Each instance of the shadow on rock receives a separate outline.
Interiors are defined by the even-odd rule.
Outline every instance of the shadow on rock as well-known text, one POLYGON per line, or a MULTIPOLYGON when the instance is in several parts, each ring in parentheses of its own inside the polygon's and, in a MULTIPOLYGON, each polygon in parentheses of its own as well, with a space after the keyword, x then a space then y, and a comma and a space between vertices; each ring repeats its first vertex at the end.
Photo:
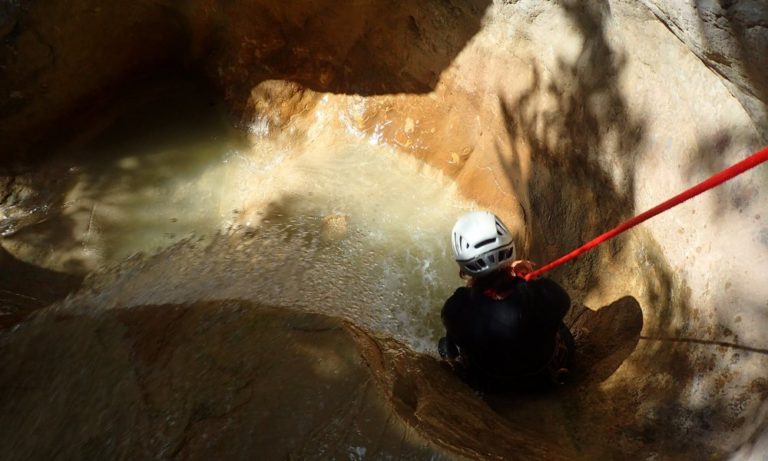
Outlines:
POLYGON ((205 75, 223 91, 235 106, 246 99, 252 88, 262 81, 275 79, 291 81, 313 89, 352 94, 426 93, 433 90, 442 72, 447 69, 472 37, 479 31, 490 0, 432 0, 417 2, 392 2, 380 0, 360 2, 310 1, 278 2, 270 0, 213 2, 197 1, 189 2, 119 1, 107 5, 91 0, 81 1, 78 15, 69 14, 66 1, 14 2, 0 10, 0 34, 2 38, 0 86, 9 89, 10 97, 0 98, 0 135, 7 150, 0 152, 0 159, 15 161, 38 157, 82 120, 69 120, 92 105, 96 95, 108 95, 122 92, 126 84, 139 76, 179 67, 192 74, 205 75), (84 68, 90 69, 85 79, 81 73, 84 68))
POLYGON ((568 448, 576 459, 618 459, 627 455, 625 447, 604 443, 614 423, 620 420, 620 412, 607 416, 597 409, 604 407, 605 394, 599 386, 620 367, 633 351, 638 343, 643 323, 642 312, 638 303, 634 298, 627 296, 595 311, 578 304, 574 305, 564 321, 576 335, 576 352, 573 366, 565 384, 560 387, 490 395, 485 398, 491 407, 513 426, 525 427, 549 441, 556 440, 568 448))
POLYGON ((448 459, 449 455, 393 415, 389 405, 376 388, 344 323, 329 317, 261 307, 232 300, 189 305, 161 305, 109 310, 77 309, 46 310, 11 331, 0 332, 0 415, 0 444, 7 449, 3 459, 153 459, 160 458, 205 459, 407 459, 448 459))
POLYGON ((390 339, 366 334, 361 330, 350 327, 363 355, 380 387, 391 402, 398 415, 419 432, 425 434, 432 440, 470 459, 545 459, 549 460, 574 459, 577 455, 567 440, 549 437, 548 433, 525 421, 507 418, 489 407, 488 403, 455 376, 446 365, 428 356, 404 352, 402 344, 390 339))
POLYGON ((127 458, 238 459, 258 457, 264 459, 455 459, 456 454, 472 459, 575 459, 567 441, 546 438, 547 433, 504 419, 432 357, 415 353, 402 344, 331 317, 257 306, 240 300, 178 305, 156 305, 104 310, 64 308, 44 311, 12 331, 0 332, 0 414, 11 416, 0 420, 0 443, 7 448, 7 459, 104 459, 127 458))
POLYGON ((480 29, 484 12, 491 2, 487 0, 457 1, 453 0, 394 3, 379 0, 347 3, 322 0, 310 6, 307 2, 277 3, 263 0, 252 2, 232 2, 218 5, 204 18, 194 15, 191 21, 200 46, 193 50, 193 57, 229 91, 239 87, 247 93, 253 85, 263 80, 276 79, 288 80, 316 90, 350 94, 423 93, 434 89, 440 75, 453 61, 466 44, 480 29))
POLYGON ((16 258, 0 246, 0 300, 0 330, 12 326, 21 321, 32 312, 48 305, 72 292, 78 288, 82 281, 82 277, 45 269, 24 262, 16 258))
MULTIPOLYGON (((563 2, 560 6, 584 41, 580 51, 575 60, 559 56, 551 69, 534 62, 532 83, 518 98, 499 102, 510 144, 530 151, 533 174, 526 184, 529 203, 522 203, 528 220, 527 227, 531 234, 530 253, 535 260, 550 261, 613 227, 634 214, 635 192, 634 175, 635 159, 646 133, 646 121, 632 113, 619 83, 627 63, 624 52, 609 43, 605 26, 612 13, 608 2, 563 2)), ((601 282, 601 267, 607 262, 612 262, 628 238, 621 236, 591 251, 572 263, 554 270, 551 275, 566 286, 572 294, 584 293, 601 282)), ((521 169, 516 155, 511 161, 502 159, 506 175, 515 183, 521 169)))
POLYGON ((571 385, 584 385, 603 381, 613 374, 636 347, 643 325, 642 309, 635 298, 626 296, 596 311, 579 304, 575 304, 564 321, 575 335, 576 343, 576 351, 572 373, 569 379, 571 385))

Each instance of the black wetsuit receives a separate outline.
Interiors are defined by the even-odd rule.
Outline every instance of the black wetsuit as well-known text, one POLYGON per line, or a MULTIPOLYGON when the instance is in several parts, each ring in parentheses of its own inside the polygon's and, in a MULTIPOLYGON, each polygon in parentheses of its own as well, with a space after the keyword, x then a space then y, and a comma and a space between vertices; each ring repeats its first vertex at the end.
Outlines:
POLYGON ((467 370, 482 381, 506 381, 542 373, 554 355, 556 334, 564 327, 562 320, 570 306, 570 298, 563 288, 551 280, 542 277, 528 282, 521 278, 513 277, 506 288, 503 299, 495 299, 478 289, 461 287, 447 300, 442 310, 442 318, 446 331, 441 353, 451 358, 461 355, 467 370))

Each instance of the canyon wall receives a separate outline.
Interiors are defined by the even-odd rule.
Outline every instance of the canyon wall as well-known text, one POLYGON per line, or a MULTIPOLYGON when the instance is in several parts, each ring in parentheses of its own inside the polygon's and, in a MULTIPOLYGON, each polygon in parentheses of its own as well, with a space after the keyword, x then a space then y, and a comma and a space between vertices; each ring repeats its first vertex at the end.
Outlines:
POLYGON ((768 142, 768 111, 765 106, 768 99, 768 77, 765 70, 768 66, 768 10, 763 2, 759 0, 716 1, 708 0, 642 0, 652 12, 711 69, 724 78, 723 82, 746 109, 755 125, 760 132, 764 143, 768 142))
MULTIPOLYGON (((74 1, 4 3, 0 31, 3 40, 0 115, 3 164, 19 170, 46 153, 76 120, 87 120, 92 105, 105 104, 123 81, 171 67, 199 75, 217 87, 244 128, 255 138, 290 136, 294 142, 311 143, 321 130, 345 130, 365 142, 385 143, 434 166, 456 181, 466 196, 500 214, 512 227, 523 255, 543 263, 703 179, 760 147, 766 140, 766 7, 760 2, 565 1, 441 2, 358 2, 345 6, 332 2, 199 2, 144 2, 110 3, 74 1)), ((551 274, 579 300, 596 309, 628 296, 642 307, 643 327, 638 345, 618 370, 599 384, 596 414, 619 406, 617 444, 628 451, 643 448, 659 453, 704 453, 711 447, 749 457, 766 431, 768 348, 765 337, 768 290, 764 275, 768 266, 768 177, 763 166, 662 216, 551 274)))

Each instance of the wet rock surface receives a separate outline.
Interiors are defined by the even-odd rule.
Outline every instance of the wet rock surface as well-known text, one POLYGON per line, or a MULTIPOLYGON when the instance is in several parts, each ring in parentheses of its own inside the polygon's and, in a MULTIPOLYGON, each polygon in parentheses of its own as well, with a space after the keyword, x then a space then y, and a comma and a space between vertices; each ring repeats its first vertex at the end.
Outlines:
POLYGON ((0 376, 0 411, 7 416, 0 424, 0 440, 8 450, 6 459, 136 457, 145 458, 168 457, 190 459, 258 457, 312 459, 346 458, 357 459, 587 459, 625 452, 625 447, 607 447, 587 437, 603 437, 595 423, 584 427, 583 412, 571 406, 582 400, 573 396, 596 391, 592 385, 611 373, 635 345, 641 325, 639 306, 629 298, 596 313, 576 305, 569 321, 580 330, 578 367, 569 383, 558 390, 529 395, 511 394, 481 397, 455 377, 447 366, 429 356, 414 353, 397 341, 374 335, 351 324, 323 316, 262 307, 237 301, 139 307, 101 311, 82 309, 44 311, 0 336, 3 366, 0 376), (598 339, 617 331, 609 344, 598 339))
POLYGON ((22 321, 29 314, 56 301, 61 299, 78 288, 82 281, 82 277, 75 275, 45 269, 19 260, 0 246, 0 267, 2 267, 3 275, 0 279, 0 330, 11 327, 22 321))
POLYGON ((430 91, 443 71, 478 29, 489 0, 401 3, 394 7, 389 2, 377 1, 342 5, 330 0, 290 2, 217 2, 201 1, 182 4, 141 0, 106 4, 96 1, 64 2, 44 5, 26 1, 9 3, 4 9, 2 31, 11 30, 4 35, 0 58, 4 70, 0 79, 3 97, 0 101, 0 135, 7 140, 0 157, 8 161, 3 167, 22 168, 20 160, 38 158, 68 134, 67 130, 87 122, 93 107, 134 80, 165 70, 179 68, 208 77, 220 88, 236 111, 242 111, 253 84, 270 79, 283 79, 321 90, 365 94, 430 91), (43 128, 46 136, 38 136, 43 128))
POLYGON ((232 301, 183 306, 146 306, 123 310, 44 314, 1 335, 0 344, 3 360, 0 382, 1 442, 6 448, 5 459, 80 459, 129 458, 235 459, 255 457, 266 459, 445 459, 454 458, 397 417, 381 395, 344 323, 324 317, 260 308, 232 301))
MULTIPOLYGON (((181 6, 168 2, 6 2, 1 9, 0 118, 3 206, 49 190, 47 179, 31 184, 17 173, 36 169, 28 160, 43 157, 78 124, 98 122, 97 108, 107 106, 124 81, 172 68, 204 76, 220 93, 253 140, 287 137, 296 144, 315 142, 317 129, 349 133, 368 143, 389 145, 439 169, 481 206, 497 211, 511 225, 522 254, 540 262, 551 260, 626 218, 651 207, 754 151, 765 141, 764 5, 759 2, 686 2, 604 2, 484 2, 358 3, 348 9, 333 2, 195 2, 181 6)), ((765 341, 768 254, 764 243, 768 189, 765 172, 757 169, 550 274, 577 299, 598 312, 575 309, 573 321, 584 340, 572 385, 551 394, 488 398, 491 410, 431 359, 411 353, 390 340, 338 323, 307 341, 282 321, 294 314, 255 314, 243 306, 212 304, 146 307, 106 312, 96 303, 90 312, 42 312, 21 324, 15 313, 0 336, 0 383, 2 387, 0 439, 23 457, 178 456, 241 456, 240 449, 301 458, 329 452, 339 457, 395 457, 452 456, 538 459, 620 457, 761 459, 766 438, 768 347, 765 341), (313 376, 317 382, 344 390, 343 398, 303 380, 302 370, 319 362, 318 370, 343 370, 349 381, 313 376), (269 444, 242 427, 264 427, 269 416, 284 422, 269 427, 286 443, 269 444), (268 369, 275 367, 275 381, 239 359, 243 346, 268 369), (229 317, 249 325, 243 345, 229 317), (306 400, 290 399, 284 383, 291 382, 306 400), (294 358, 276 364, 257 349, 294 358), (384 435, 360 423, 370 414, 384 435), (358 396, 362 409, 348 410, 349 395, 358 396), (329 414, 318 401, 340 402, 329 414), (362 370, 360 351, 373 373, 362 370), (261 342, 260 323, 270 331, 261 342), (48 442, 25 435, 40 432, 48 442)), ((35 270, 15 255, 3 256, 3 277, 22 266, 33 282, 11 289, 28 297, 48 280, 66 280, 65 275, 35 270)), ((2 312, 30 312, 68 293, 68 280, 24 307, 17 294, 2 312)), ((339 222, 326 225, 329 241, 345 235, 339 222)), ((136 275, 134 288, 162 277, 151 272, 136 275)), ((246 220, 249 203, 237 206, 246 220)))

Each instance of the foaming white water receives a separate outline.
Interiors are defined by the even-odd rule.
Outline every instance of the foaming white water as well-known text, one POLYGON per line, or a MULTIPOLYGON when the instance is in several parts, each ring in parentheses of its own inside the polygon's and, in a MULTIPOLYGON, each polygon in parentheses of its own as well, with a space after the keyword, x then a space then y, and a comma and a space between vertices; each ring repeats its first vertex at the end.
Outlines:
MULTIPOLYGON (((417 350, 430 351, 442 329, 438 310, 459 282, 448 244, 449 231, 456 217, 471 206, 440 173, 389 147, 318 123, 305 132, 292 130, 271 138, 259 132, 250 147, 231 148, 198 172, 159 191, 170 199, 171 208, 151 207, 146 213, 157 213, 157 220, 175 220, 179 235, 194 236, 157 252, 157 233, 133 231, 133 236, 122 234, 120 226, 100 226, 100 239, 110 243, 111 264, 122 260, 123 255, 141 250, 152 256, 137 256, 116 264, 110 271, 92 276, 85 289, 70 297, 61 307, 122 308, 147 304, 186 303, 204 300, 238 299, 338 316, 403 340, 417 350)), ((135 197, 134 206, 140 207, 141 197, 135 197)))

